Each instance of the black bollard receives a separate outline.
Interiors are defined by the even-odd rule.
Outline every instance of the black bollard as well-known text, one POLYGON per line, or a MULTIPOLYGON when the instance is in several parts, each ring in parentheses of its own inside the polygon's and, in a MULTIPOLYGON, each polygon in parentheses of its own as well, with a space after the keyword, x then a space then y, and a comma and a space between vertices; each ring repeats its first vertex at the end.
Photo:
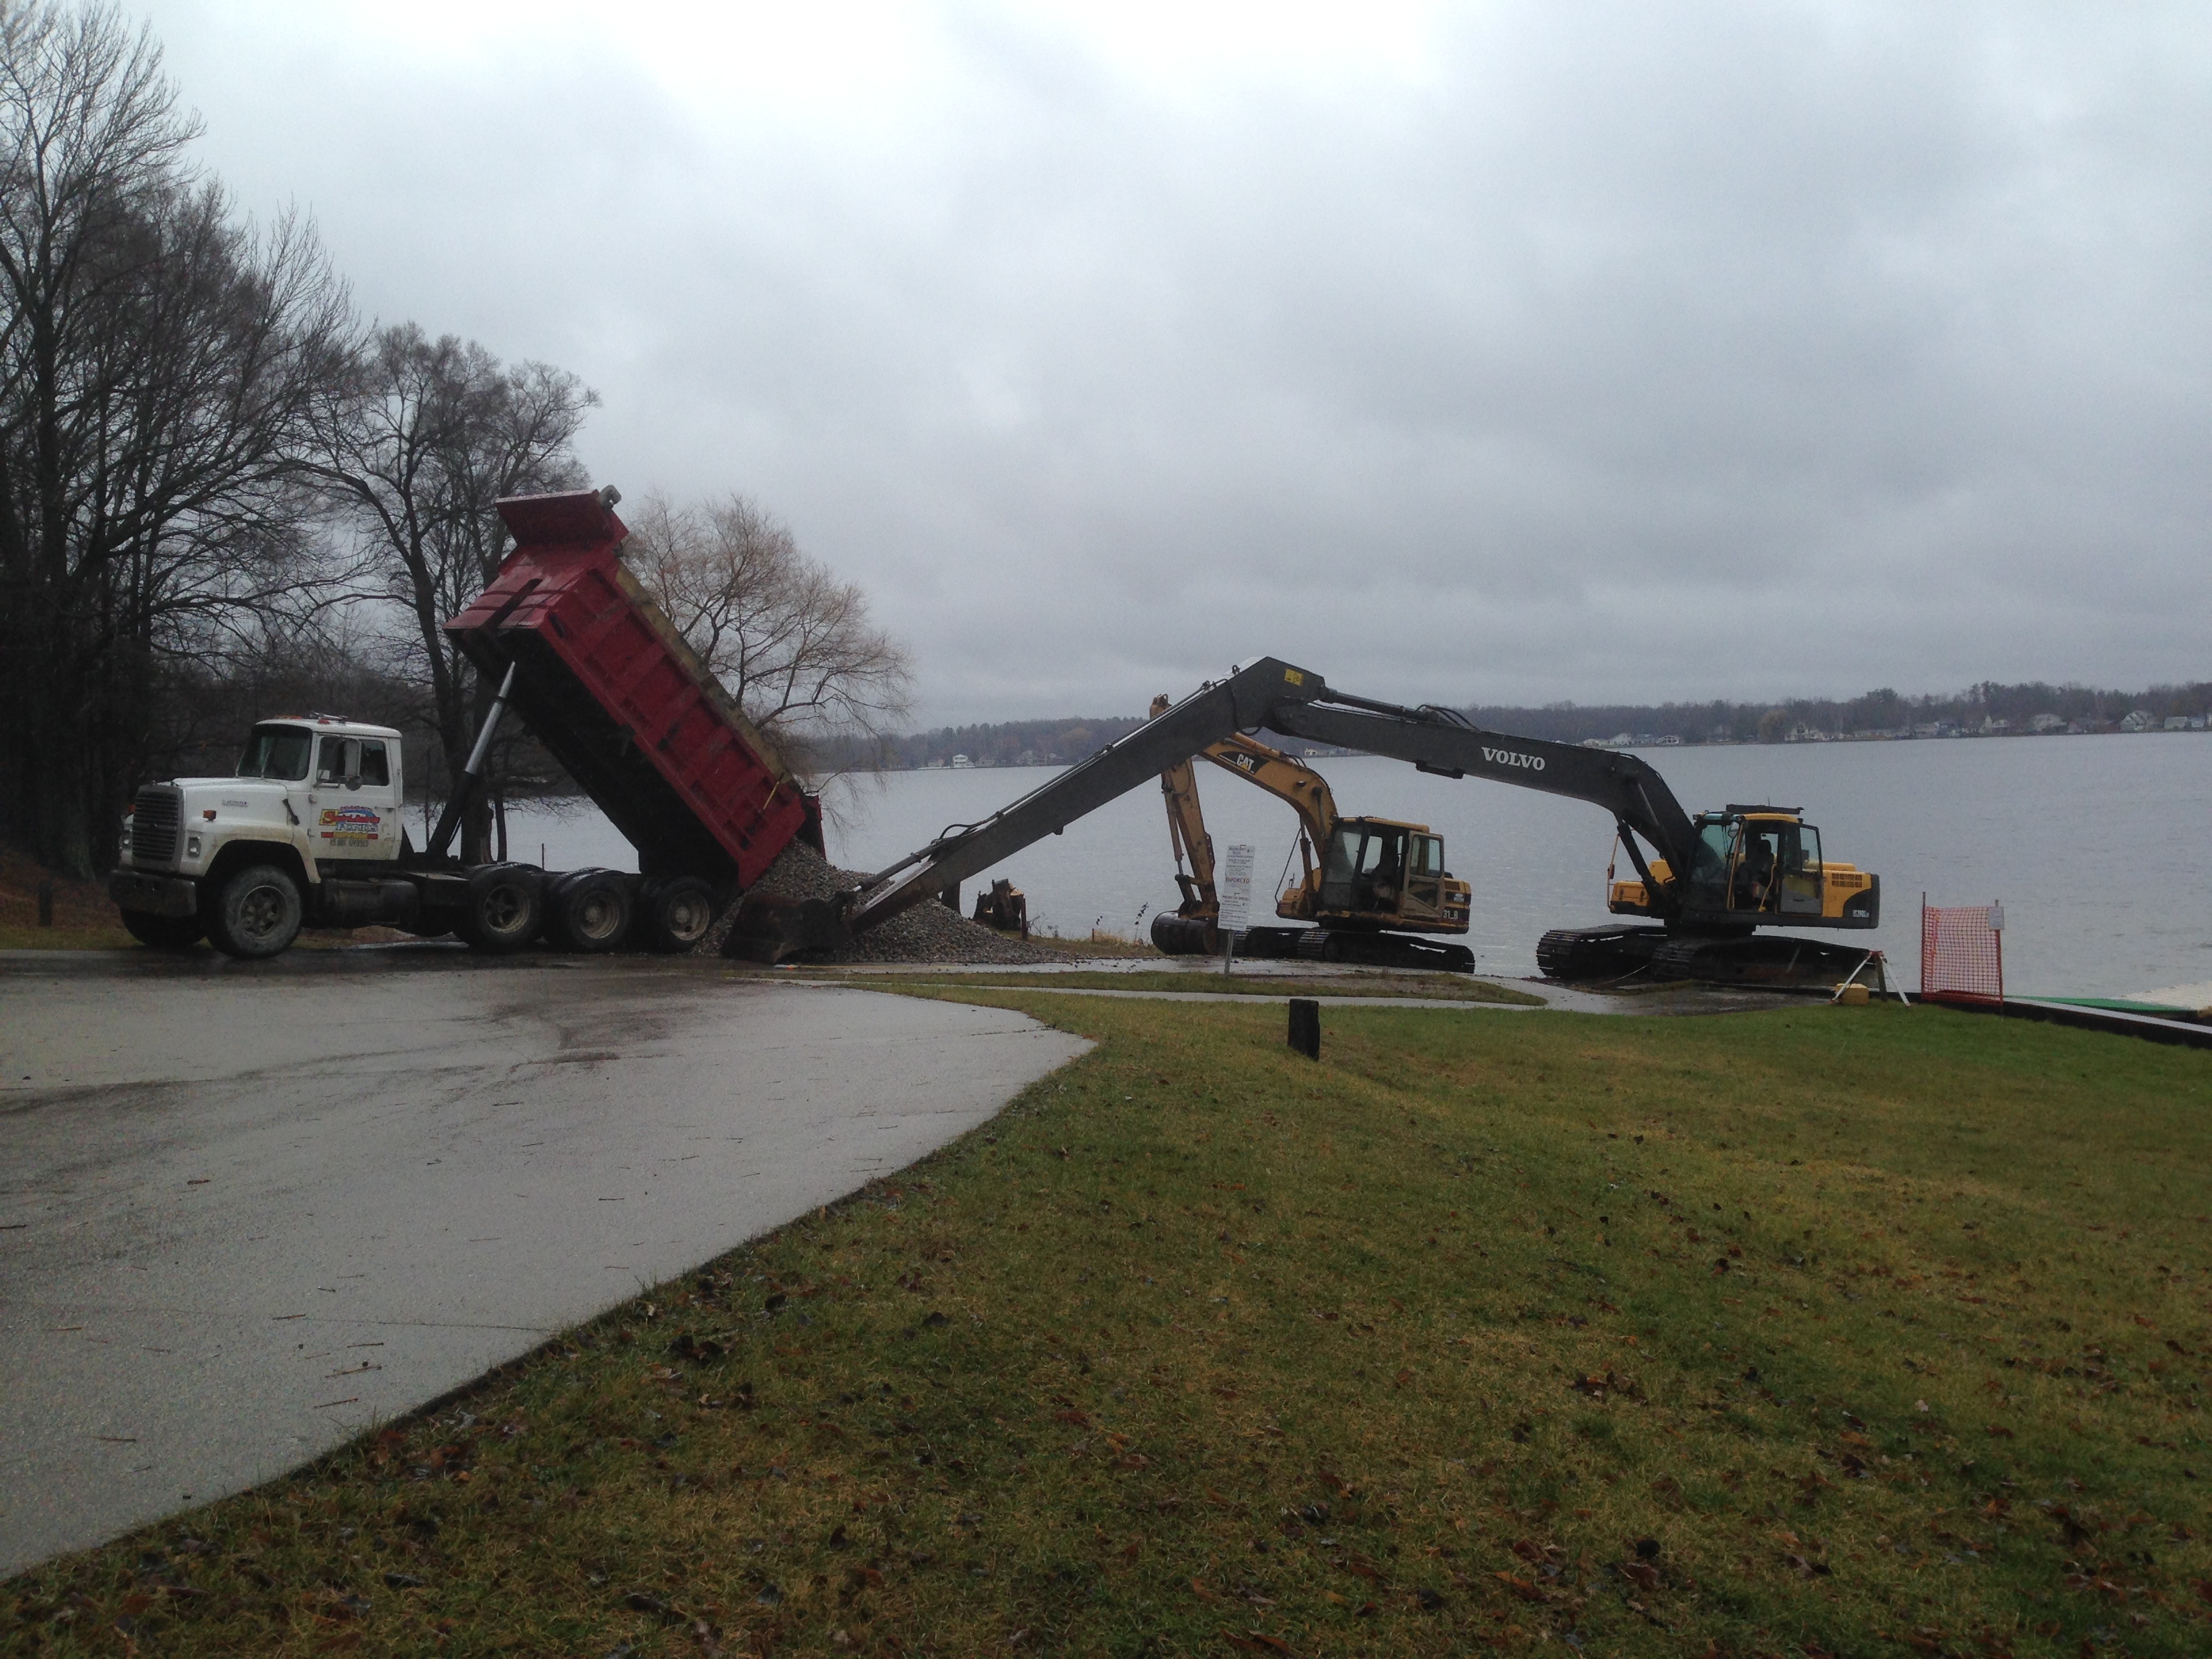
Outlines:
POLYGON ((1321 1034, 1318 1001, 1312 999, 1294 998, 1289 1000, 1288 1045, 1310 1059, 1318 1060, 1320 1051, 1321 1034))
POLYGON ((37 924, 40 928, 49 928, 54 925, 54 884, 51 878, 42 878, 38 884, 36 891, 37 924))

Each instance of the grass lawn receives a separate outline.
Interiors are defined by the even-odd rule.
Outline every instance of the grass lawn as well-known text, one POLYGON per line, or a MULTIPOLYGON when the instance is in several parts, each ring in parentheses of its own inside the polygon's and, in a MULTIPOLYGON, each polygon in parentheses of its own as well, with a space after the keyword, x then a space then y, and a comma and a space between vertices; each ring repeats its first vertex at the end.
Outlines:
POLYGON ((1212 971, 1173 970, 1119 972, 1054 971, 1048 976, 1018 976, 982 969, 963 973, 932 973, 910 976, 878 973, 831 975, 866 989, 928 989, 947 986, 982 987, 1009 990, 1025 988, 1024 978, 1054 990, 1180 991, 1261 997, 1363 997, 1419 998, 1540 1006, 1545 1000, 1529 993, 1460 975, 1370 972, 1310 979, 1223 975, 1218 968, 1212 971))
POLYGON ((937 990, 1029 1010, 1100 1045, 937 1158, 734 1254, 303 1473, 15 1580, 0 1607, 10 1652, 689 1655, 1446 1655, 1480 1649, 1613 1655, 2201 1655, 2212 1650, 2206 1423, 2212 1061, 2197 1053, 2041 1025, 1883 1006, 1671 1019, 1330 1009, 1318 1066, 1286 1051, 1280 1008, 937 990))
POLYGON ((52 873, 12 848, 0 847, 0 949, 88 949, 130 947, 136 944, 120 925, 116 909, 101 881, 81 881, 52 873), (37 893, 42 881, 52 883, 53 898, 52 925, 38 926, 37 893))

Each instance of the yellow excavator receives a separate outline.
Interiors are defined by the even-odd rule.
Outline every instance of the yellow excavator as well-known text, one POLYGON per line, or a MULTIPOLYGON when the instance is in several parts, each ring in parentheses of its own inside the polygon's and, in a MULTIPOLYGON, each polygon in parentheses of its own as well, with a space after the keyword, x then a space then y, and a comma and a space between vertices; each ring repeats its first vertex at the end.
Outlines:
MULTIPOLYGON (((1469 949, 1407 935, 1468 933, 1472 890, 1445 868, 1443 839, 1422 823, 1340 815, 1325 777, 1285 752, 1238 733, 1197 751, 1203 757, 1288 803, 1297 815, 1300 872, 1279 895, 1277 915, 1297 927, 1250 929, 1241 947, 1248 955, 1302 955, 1319 959, 1466 971, 1474 965, 1469 949)), ((1220 951, 1213 847, 1204 823, 1193 759, 1186 759, 1160 774, 1182 902, 1176 911, 1157 915, 1151 929, 1154 945, 1166 954, 1214 954, 1220 951)), ((1152 706, 1154 719, 1172 705, 1162 696, 1152 706)))

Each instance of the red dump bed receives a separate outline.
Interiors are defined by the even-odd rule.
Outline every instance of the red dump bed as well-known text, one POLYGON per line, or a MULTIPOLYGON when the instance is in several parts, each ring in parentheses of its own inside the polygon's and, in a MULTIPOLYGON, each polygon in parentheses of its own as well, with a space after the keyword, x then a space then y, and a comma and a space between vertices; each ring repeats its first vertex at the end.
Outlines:
POLYGON ((644 874, 693 874, 750 887, 794 838, 820 847, 819 809, 617 556, 628 531, 599 495, 589 491, 505 499, 497 507, 516 543, 491 585, 445 629, 495 683, 514 664, 514 708, 637 849, 644 874))

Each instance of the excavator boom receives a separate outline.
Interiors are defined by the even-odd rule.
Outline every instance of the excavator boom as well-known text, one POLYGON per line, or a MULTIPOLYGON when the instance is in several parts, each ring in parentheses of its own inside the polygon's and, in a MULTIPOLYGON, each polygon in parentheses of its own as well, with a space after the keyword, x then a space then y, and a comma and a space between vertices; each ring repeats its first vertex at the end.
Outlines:
MULTIPOLYGON (((1430 708, 1412 710, 1335 693, 1328 708, 1310 704, 1280 708, 1273 728, 1288 735, 1409 762, 1419 771, 1452 778, 1475 776, 1591 802, 1611 811, 1620 826, 1643 837, 1676 872, 1690 869, 1697 837, 1693 823, 1657 771, 1635 756, 1550 741, 1509 736, 1474 726, 1450 712, 1430 708)), ((1632 840, 1626 843, 1649 884, 1650 872, 1632 840)))
MULTIPOLYGON (((1176 915, 1194 921, 1211 947, 1211 918, 1217 913, 1218 902, 1214 880, 1215 859, 1212 839, 1205 826, 1192 758, 1187 757, 1163 770, 1160 776, 1182 902, 1176 915)), ((1163 694, 1153 701, 1149 717, 1157 720, 1172 707, 1171 700, 1163 694)))
POLYGON ((748 896, 732 930, 732 947, 769 962, 807 951, 835 950, 858 933, 976 873, 1095 810, 1226 735, 1268 724, 1290 707, 1327 693, 1322 677, 1273 658, 1262 658, 1189 696, 1158 716, 982 821, 950 827, 927 845, 836 899, 791 902, 760 896, 748 896))
POLYGON ((1201 750, 1200 757, 1254 784, 1289 804, 1297 813, 1301 829, 1317 855, 1324 848, 1339 816, 1330 787, 1321 774, 1279 750, 1238 732, 1201 750))

